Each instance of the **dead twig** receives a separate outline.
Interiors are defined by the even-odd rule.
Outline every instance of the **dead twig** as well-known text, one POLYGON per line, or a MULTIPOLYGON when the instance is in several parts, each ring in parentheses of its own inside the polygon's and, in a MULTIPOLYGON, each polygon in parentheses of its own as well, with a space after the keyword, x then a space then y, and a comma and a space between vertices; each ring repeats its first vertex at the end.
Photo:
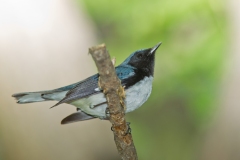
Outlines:
POLYGON ((108 104, 110 116, 109 118, 111 123, 112 123, 112 129, 114 134, 114 138, 118 151, 120 155, 123 160, 137 160, 137 154, 133 141, 131 133, 129 133, 129 124, 127 124, 124 115, 125 117, 125 112, 124 97, 125 99, 124 89, 121 85, 121 82, 116 75, 114 66, 111 60, 107 50, 105 44, 101 44, 103 45, 100 45, 89 48, 89 52, 92 56, 95 62, 98 69, 99 75, 100 75, 99 86, 103 91, 106 97, 108 104))

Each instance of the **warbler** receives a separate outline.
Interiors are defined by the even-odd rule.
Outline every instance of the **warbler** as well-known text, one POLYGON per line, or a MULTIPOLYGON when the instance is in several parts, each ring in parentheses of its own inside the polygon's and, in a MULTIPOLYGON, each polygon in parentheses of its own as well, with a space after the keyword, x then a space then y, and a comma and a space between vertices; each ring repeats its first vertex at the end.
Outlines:
MULTIPOLYGON (((63 103, 71 104, 77 108, 77 112, 70 115, 63 119, 61 123, 64 124, 80 121, 96 118, 107 119, 106 110, 108 106, 105 96, 102 90, 98 87, 99 74, 96 74, 86 79, 81 81, 70 85, 55 89, 51 90, 34 92, 28 92, 13 94, 12 96, 17 99, 17 103, 21 104, 28 103, 46 101, 59 101, 55 106, 59 105, 63 103)), ((152 90, 152 85, 154 73, 155 53, 161 44, 161 42, 151 48, 138 50, 132 53, 125 61, 115 68, 117 76, 121 81, 121 85, 124 87, 125 91, 126 98, 124 99, 126 107, 126 113, 133 111, 143 105, 144 102, 146 102, 150 95, 152 90)))

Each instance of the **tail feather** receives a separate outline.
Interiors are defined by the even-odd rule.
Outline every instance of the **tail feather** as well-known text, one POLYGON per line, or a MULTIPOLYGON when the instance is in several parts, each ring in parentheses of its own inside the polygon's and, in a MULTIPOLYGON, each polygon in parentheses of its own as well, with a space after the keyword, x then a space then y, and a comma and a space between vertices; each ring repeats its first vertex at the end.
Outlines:
POLYGON ((94 117, 85 113, 80 110, 78 110, 78 111, 68 116, 61 121, 61 124, 66 124, 75 122, 87 120, 97 118, 95 117, 94 117))
POLYGON ((43 98, 42 95, 44 93, 40 92, 23 92, 25 93, 21 93, 13 94, 12 97, 16 97, 15 98, 19 104, 27 103, 38 102, 45 101, 47 100, 43 98))
POLYGON ((64 97, 67 92, 68 91, 63 91, 59 92, 61 91, 51 90, 53 91, 46 91, 32 92, 28 92, 13 94, 12 97, 16 97, 15 98, 19 104, 28 103, 38 102, 45 101, 55 100, 59 101, 60 100, 64 97))

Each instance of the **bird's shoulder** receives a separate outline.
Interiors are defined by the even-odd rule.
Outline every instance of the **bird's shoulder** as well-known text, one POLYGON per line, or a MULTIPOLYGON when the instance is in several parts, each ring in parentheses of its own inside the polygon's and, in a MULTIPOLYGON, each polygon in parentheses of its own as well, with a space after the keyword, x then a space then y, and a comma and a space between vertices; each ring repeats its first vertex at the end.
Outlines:
POLYGON ((128 65, 120 65, 122 66, 118 66, 115 68, 116 72, 117 75, 120 80, 121 80, 131 77, 135 75, 135 70, 137 69, 128 65))

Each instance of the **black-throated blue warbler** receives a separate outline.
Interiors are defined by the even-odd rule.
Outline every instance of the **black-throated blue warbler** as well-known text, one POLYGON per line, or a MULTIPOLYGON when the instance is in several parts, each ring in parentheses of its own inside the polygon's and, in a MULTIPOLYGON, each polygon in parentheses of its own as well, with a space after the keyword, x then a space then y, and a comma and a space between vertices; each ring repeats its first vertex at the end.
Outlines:
MULTIPOLYGON (((28 103, 46 101, 52 100, 59 101, 55 106, 63 103, 67 103, 73 105, 77 108, 77 112, 70 115, 62 120, 62 124, 65 124, 73 122, 96 118, 105 119, 107 118, 106 112, 107 104, 103 91, 98 88, 98 80, 99 76, 100 75, 96 74, 82 81, 63 87, 57 89, 44 91, 34 92, 29 92, 19 93, 11 95, 17 99, 17 103, 23 104, 24 103, 28 103)), ((125 92, 126 96, 125 100, 126 108, 126 112, 131 112, 138 108, 145 102, 146 102, 150 95, 152 90, 152 84, 154 72, 155 54, 156 51, 161 44, 159 43, 151 48, 138 50, 131 54, 125 61, 115 68, 117 76, 121 80, 121 84, 125 87, 125 92)))

